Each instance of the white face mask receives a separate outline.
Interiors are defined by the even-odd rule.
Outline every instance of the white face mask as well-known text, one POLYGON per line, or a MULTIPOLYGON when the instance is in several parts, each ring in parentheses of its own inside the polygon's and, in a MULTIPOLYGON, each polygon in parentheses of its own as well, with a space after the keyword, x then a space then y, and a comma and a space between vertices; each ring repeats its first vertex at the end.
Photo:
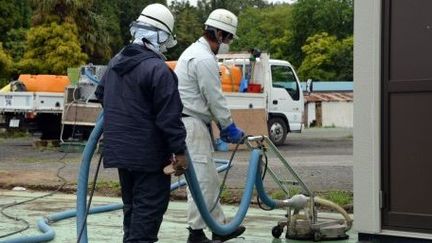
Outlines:
POLYGON ((227 54, 229 51, 229 44, 226 44, 222 42, 222 43, 219 44, 219 46, 217 54, 227 54))

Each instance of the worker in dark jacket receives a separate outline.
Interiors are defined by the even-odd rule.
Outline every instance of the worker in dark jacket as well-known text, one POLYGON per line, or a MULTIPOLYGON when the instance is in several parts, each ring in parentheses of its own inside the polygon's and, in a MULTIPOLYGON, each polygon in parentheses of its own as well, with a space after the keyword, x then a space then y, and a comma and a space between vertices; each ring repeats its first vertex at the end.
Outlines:
POLYGON ((170 165, 176 175, 182 174, 186 168, 187 164, 184 154, 186 147, 185 142, 186 132, 181 119, 182 105, 177 87, 178 83, 176 75, 170 70, 164 61, 163 51, 175 45, 175 40, 172 31, 174 24, 174 18, 170 11, 163 4, 152 4, 145 7, 139 18, 131 26, 131 33, 133 37, 133 42, 127 46, 111 60, 96 92, 98 99, 103 100, 104 114, 104 168, 118 168, 124 209, 124 233, 123 242, 156 242, 163 215, 168 207, 170 188, 170 176, 163 173, 163 167, 170 165))

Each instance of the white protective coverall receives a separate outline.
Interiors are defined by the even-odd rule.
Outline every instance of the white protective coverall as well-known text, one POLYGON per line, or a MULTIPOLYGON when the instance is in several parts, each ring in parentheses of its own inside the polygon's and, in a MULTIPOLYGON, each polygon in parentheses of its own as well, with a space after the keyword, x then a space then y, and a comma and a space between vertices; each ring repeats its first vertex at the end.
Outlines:
MULTIPOLYGON (((180 96, 184 107, 183 114, 189 116, 182 118, 187 131, 186 143, 193 162, 199 184, 208 208, 211 209, 216 201, 219 191, 220 184, 212 154, 214 150, 212 141, 208 127, 213 120, 219 123, 223 129, 232 123, 231 113, 227 107, 227 103, 225 98, 222 93, 217 60, 208 43, 202 36, 201 38, 186 49, 179 58, 176 65, 175 72, 178 76, 180 96)), ((188 189, 188 223, 192 229, 204 229, 206 225, 201 216, 188 189)), ((220 223, 224 223, 225 217, 219 202, 212 212, 213 217, 220 223)))

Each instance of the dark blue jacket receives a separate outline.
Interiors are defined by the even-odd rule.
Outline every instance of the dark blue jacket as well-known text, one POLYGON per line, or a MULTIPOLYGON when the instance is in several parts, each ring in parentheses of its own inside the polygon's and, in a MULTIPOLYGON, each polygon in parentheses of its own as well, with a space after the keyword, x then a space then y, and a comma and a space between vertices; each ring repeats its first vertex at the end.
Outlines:
POLYGON ((159 170, 168 164, 168 159, 172 153, 183 153, 186 147, 185 143, 186 131, 181 120, 181 113, 183 108, 178 91, 178 81, 176 76, 158 55, 145 47, 135 44, 130 44, 112 59, 96 91, 96 95, 99 100, 103 100, 104 114, 104 167, 122 168, 149 172, 159 170))

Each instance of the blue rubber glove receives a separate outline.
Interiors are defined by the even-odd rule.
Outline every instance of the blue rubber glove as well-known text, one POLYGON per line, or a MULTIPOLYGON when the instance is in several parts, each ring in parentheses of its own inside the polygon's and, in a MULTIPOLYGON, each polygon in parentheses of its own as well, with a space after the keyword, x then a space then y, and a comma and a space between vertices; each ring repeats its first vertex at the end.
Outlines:
POLYGON ((235 127, 237 126, 233 123, 227 127, 221 130, 220 132, 220 136, 221 140, 227 143, 233 143, 235 144, 239 143, 244 135, 244 131, 242 129, 235 127))

